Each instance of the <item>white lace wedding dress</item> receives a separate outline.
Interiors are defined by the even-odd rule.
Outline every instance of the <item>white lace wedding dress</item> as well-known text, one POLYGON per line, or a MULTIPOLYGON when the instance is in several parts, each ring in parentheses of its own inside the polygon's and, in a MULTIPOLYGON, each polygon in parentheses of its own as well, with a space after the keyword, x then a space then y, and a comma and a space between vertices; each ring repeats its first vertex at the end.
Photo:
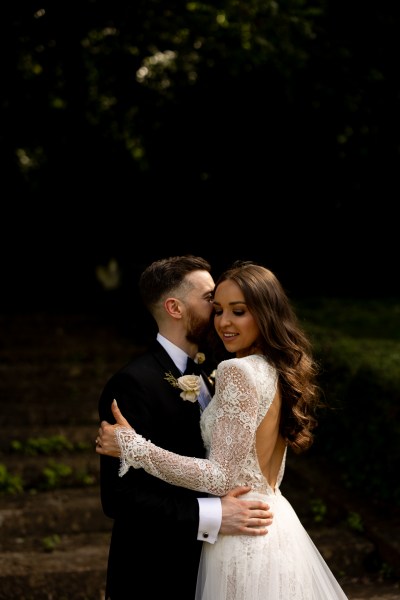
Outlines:
POLYGON ((274 515, 268 534, 256 537, 219 535, 216 544, 204 543, 199 571, 196 600, 346 600, 346 596, 292 508, 279 489, 284 473, 286 453, 285 448, 275 488, 271 487, 261 471, 256 452, 256 430, 270 408, 276 392, 277 373, 260 354, 242 358, 235 358, 220 362, 216 375, 216 394, 202 414, 201 425, 203 440, 208 452, 208 459, 185 457, 163 450, 129 429, 120 428, 117 435, 122 454, 120 470, 121 477, 130 467, 144 468, 147 472, 172 484, 221 496, 237 485, 249 485, 253 490, 246 496, 265 500, 270 506, 274 515))

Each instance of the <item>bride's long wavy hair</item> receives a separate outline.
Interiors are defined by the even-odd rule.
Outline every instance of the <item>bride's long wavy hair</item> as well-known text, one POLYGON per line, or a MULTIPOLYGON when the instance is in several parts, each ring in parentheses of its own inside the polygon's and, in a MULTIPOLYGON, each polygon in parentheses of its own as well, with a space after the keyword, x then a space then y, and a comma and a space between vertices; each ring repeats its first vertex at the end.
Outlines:
POLYGON ((223 281, 230 280, 237 284, 243 294, 247 306, 260 329, 260 340, 257 344, 257 348, 277 370, 282 401, 280 429, 282 435, 294 452, 299 453, 309 448, 313 442, 313 431, 317 425, 316 408, 322 405, 320 388, 317 384, 318 366, 312 355, 310 340, 302 329, 292 306, 282 286, 275 275, 265 267, 248 261, 237 261, 217 279, 216 288, 223 281))

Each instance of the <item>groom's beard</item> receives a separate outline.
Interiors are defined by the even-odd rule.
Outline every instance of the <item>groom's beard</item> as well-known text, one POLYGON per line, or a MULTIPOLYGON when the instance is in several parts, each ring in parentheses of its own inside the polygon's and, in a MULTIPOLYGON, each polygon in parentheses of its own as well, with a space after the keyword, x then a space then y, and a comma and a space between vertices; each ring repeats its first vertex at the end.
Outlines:
POLYGON ((186 338, 190 343, 194 343, 198 346, 207 341, 210 331, 212 327, 212 322, 210 318, 204 319, 204 317, 199 317, 192 312, 191 311, 188 315, 186 338))

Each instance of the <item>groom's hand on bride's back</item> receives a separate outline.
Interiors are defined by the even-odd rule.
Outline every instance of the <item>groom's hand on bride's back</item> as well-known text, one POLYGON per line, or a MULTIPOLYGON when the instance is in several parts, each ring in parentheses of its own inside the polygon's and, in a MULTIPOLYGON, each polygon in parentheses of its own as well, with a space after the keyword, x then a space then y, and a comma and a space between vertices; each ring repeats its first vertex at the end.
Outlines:
POLYGON ((268 534, 268 526, 272 524, 273 515, 268 504, 254 499, 253 500, 241 498, 242 495, 252 490, 250 487, 237 487, 230 491, 225 496, 221 498, 222 508, 222 521, 219 533, 226 535, 243 535, 258 536, 268 534))

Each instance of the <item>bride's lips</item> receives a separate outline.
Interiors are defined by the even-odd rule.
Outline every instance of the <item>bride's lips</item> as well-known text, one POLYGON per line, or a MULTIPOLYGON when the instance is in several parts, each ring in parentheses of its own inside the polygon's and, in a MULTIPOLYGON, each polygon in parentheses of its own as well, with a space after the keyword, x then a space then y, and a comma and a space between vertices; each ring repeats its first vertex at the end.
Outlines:
POLYGON ((238 336, 238 334, 230 333, 221 333, 222 339, 225 341, 230 341, 234 339, 238 336))

